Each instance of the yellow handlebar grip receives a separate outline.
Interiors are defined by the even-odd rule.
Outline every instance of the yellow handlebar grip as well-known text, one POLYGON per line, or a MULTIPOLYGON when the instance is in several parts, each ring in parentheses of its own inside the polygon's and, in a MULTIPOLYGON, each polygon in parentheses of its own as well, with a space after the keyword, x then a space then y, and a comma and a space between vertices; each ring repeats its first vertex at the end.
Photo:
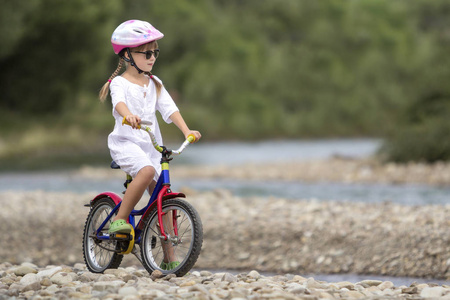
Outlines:
MULTIPOLYGON (((126 119, 126 117, 124 117, 122 123, 122 125, 126 125, 131 126, 131 125, 126 119)), ((141 125, 138 125, 137 129, 140 129, 141 127, 141 125)))
POLYGON ((188 136, 187 140, 191 143, 195 142, 196 140, 195 136, 192 134, 188 135, 188 136))

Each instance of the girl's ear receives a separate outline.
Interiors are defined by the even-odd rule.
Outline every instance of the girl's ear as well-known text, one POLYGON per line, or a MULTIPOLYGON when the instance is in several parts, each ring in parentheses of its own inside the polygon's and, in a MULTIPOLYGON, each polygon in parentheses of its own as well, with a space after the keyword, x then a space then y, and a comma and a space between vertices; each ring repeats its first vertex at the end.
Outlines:
POLYGON ((126 48, 122 50, 119 54, 120 57, 124 59, 124 61, 128 62, 132 61, 130 59, 130 55, 129 48, 126 48))

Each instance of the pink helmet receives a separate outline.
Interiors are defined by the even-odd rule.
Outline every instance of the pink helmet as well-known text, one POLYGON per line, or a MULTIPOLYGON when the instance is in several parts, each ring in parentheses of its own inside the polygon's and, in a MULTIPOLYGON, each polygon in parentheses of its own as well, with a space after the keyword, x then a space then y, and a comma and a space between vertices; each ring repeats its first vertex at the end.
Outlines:
POLYGON ((153 41, 161 39, 164 35, 149 23, 144 21, 136 20, 129 20, 119 25, 112 34, 111 41, 115 54, 119 54, 123 49, 128 48, 136 47, 153 41))

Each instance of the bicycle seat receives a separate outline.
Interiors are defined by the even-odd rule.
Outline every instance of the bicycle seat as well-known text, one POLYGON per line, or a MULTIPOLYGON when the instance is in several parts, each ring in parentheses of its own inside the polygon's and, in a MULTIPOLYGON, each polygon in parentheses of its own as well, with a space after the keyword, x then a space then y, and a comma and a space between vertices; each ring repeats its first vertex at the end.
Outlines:
POLYGON ((110 165, 111 168, 114 169, 120 169, 120 166, 114 161, 112 161, 110 165))

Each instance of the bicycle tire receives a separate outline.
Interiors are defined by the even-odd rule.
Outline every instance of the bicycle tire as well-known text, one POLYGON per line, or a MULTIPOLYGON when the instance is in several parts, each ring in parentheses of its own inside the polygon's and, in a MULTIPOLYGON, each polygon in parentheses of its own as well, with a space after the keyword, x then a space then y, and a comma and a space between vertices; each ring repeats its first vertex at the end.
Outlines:
MULTIPOLYGON (((107 269, 115 269, 119 267, 124 256, 114 252, 117 242, 108 240, 97 241, 91 236, 95 234, 96 229, 100 226, 115 206, 114 201, 110 198, 105 196, 104 198, 97 200, 91 209, 86 220, 83 235, 83 254, 86 265, 89 270, 94 273, 102 273, 107 269), (99 246, 100 243, 104 245, 99 246), (112 250, 104 249, 108 248, 112 250)), ((104 231, 108 231, 110 222, 105 226, 104 231)))
POLYGON ((162 208, 163 212, 177 211, 177 219, 178 235, 175 235, 173 229, 166 225, 166 222, 163 218, 163 224, 167 235, 171 238, 170 241, 165 241, 160 237, 160 232, 158 226, 158 215, 156 206, 144 221, 144 227, 142 232, 141 249, 142 264, 150 274, 156 270, 161 271, 164 275, 171 274, 182 276, 191 270, 197 260, 200 253, 203 241, 203 232, 202 223, 199 214, 191 204, 181 199, 172 199, 162 202, 162 208), (160 267, 165 255, 163 252, 172 247, 174 257, 180 264, 173 269, 169 270, 165 270, 160 267))

